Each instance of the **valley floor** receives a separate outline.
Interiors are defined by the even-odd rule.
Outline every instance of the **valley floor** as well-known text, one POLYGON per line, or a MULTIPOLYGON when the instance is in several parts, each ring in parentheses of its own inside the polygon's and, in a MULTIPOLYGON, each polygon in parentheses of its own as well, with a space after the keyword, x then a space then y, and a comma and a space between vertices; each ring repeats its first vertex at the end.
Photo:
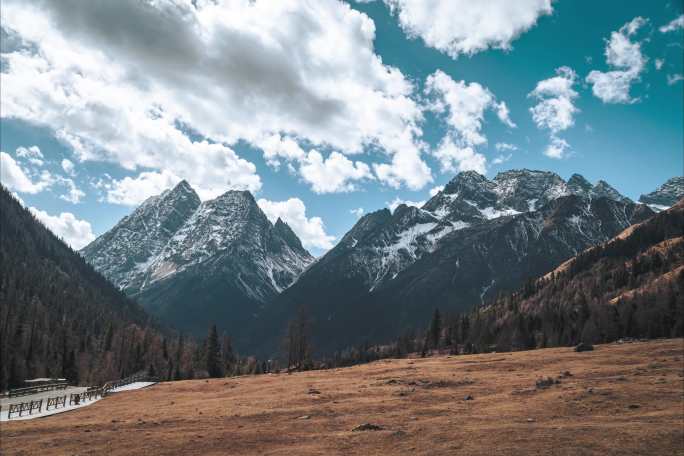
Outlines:
POLYGON ((0 448, 3 455, 265 455, 383 455, 387 454, 436 455, 529 455, 684 455, 684 339, 599 345, 593 352, 576 353, 568 347, 523 352, 378 361, 364 366, 315 372, 162 383, 144 389, 112 395, 88 407, 76 411, 29 421, 2 423, 0 429, 0 448), (560 382, 540 389, 534 383, 540 378, 552 377, 560 382), (351 431, 363 422, 378 425, 380 430, 351 431))

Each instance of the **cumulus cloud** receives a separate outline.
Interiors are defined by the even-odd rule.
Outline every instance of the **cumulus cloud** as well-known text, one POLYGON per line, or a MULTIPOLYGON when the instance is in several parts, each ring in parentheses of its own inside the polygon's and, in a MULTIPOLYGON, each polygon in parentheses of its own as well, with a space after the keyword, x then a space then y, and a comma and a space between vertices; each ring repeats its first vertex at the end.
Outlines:
POLYGON ((419 208, 425 205, 426 201, 422 200, 423 201, 414 201, 399 199, 401 198, 397 197, 392 201, 386 203, 389 209, 394 212, 399 205, 403 204, 409 206, 417 207, 419 208))
POLYGON ((110 203, 131 206, 136 206, 152 196, 161 194, 165 190, 173 187, 182 179, 168 171, 164 170, 160 172, 143 172, 134 178, 128 177, 118 180, 113 180, 101 183, 101 185, 106 191, 106 201, 110 203))
POLYGON ((300 167, 300 174, 303 180, 311 185, 313 191, 320 194, 324 193, 347 192, 356 190, 355 181, 374 178, 368 165, 359 161, 354 162, 341 153, 332 152, 326 160, 317 150, 311 150, 303 161, 300 167))
POLYGON ((70 146, 79 160, 112 161, 131 171, 167 171, 187 180, 202 194, 213 196, 231 188, 257 190, 262 186, 253 164, 237 155, 230 146, 242 140, 258 147, 263 143, 266 160, 274 166, 279 159, 302 157, 289 140, 346 154, 362 153, 369 147, 382 149, 388 156, 387 163, 379 163, 384 175, 412 187, 429 183, 430 175, 426 165, 417 178, 400 166, 408 159, 422 163, 420 144, 422 111, 413 97, 413 84, 397 69, 383 64, 372 48, 376 30, 371 18, 336 0, 231 1, 227 2, 155 1, 82 2, 75 0, 3 1, 2 26, 27 47, 2 54, 6 69, 2 83, 3 115, 51 127, 59 139, 70 146), (273 149, 267 139, 277 137, 287 148, 273 149))
POLYGON ((285 201, 271 201, 264 199, 259 199, 257 202, 259 206, 273 224, 280 218, 289 225, 301 240, 304 248, 316 248, 327 250, 333 247, 334 236, 328 235, 325 231, 325 227, 323 221, 320 217, 307 217, 305 204, 298 198, 291 198, 285 201))
POLYGON ((594 95, 605 103, 633 103, 639 100, 630 96, 630 90, 633 83, 638 81, 647 61, 641 51, 641 43, 632 41, 632 37, 636 34, 638 30, 646 24, 647 20, 641 17, 637 17, 624 25, 617 31, 612 32, 605 49, 606 62, 613 70, 606 72, 595 70, 591 71, 585 80, 592 85, 592 91, 594 95))
POLYGON ((508 161, 512 158, 512 154, 508 153, 510 154, 501 154, 497 156, 492 160, 492 164, 497 165, 502 164, 508 161))
POLYGON ((95 235, 93 234, 91 224, 87 221, 78 219, 71 212, 63 212, 56 216, 51 215, 46 212, 31 206, 29 209, 37 219, 41 222, 56 235, 75 250, 79 250, 95 239, 95 235))
POLYGON ((659 30, 662 33, 667 33, 679 30, 680 29, 684 29, 684 15, 680 15, 680 16, 674 19, 667 24, 660 27, 659 30))
POLYGON ((34 145, 27 148, 25 147, 17 147, 16 152, 17 157, 26 159, 33 164, 41 167, 44 163, 44 157, 39 147, 34 145))
POLYGON ((11 190, 21 193, 36 194, 46 189, 53 183, 53 179, 49 172, 45 171, 41 173, 37 181, 33 182, 25 170, 16 162, 12 156, 4 152, 0 152, 0 172, 2 184, 11 190))
POLYGON ((434 155, 439 161, 443 172, 470 171, 475 171, 481 174, 485 174, 487 161, 485 156, 475 151, 472 146, 460 146, 454 143, 451 138, 447 136, 443 139, 438 148, 434 151, 434 155))
POLYGON ((429 192, 430 197, 432 197, 436 195, 444 189, 444 186, 442 185, 438 186, 436 186, 430 189, 429 192))
POLYGON ((511 49, 511 43, 520 35, 535 25, 540 16, 552 14, 552 0, 493 0, 483 1, 461 0, 385 0, 385 2, 396 15, 402 28, 407 35, 413 38, 420 37, 426 45, 445 53, 455 59, 461 54, 471 55, 490 48, 511 49))
POLYGON ((552 137, 550 143, 545 150, 544 153, 547 157, 555 159, 561 159, 567 156, 567 151, 570 147, 568 143, 564 139, 556 137, 552 137))
POLYGON ((65 158, 61 162, 61 166, 64 171, 68 174, 70 175, 74 175, 75 173, 75 166, 73 162, 65 158))
POLYGON ((365 211, 363 207, 358 207, 360 208, 352 209, 350 211, 351 215, 352 214, 358 218, 362 217, 365 211))
POLYGON ((550 143, 544 154, 553 158, 563 158, 565 151, 569 148, 569 144, 557 136, 561 132, 566 130, 574 125, 574 117, 580 110, 573 104, 578 95, 574 89, 577 79, 575 71, 568 67, 564 66, 556 69, 556 76, 538 82, 535 88, 528 96, 537 100, 537 104, 530 108, 533 120, 539 129, 547 129, 550 133, 550 143))
POLYGON ((504 101, 498 102, 493 94, 486 88, 475 82, 469 84, 464 81, 455 81, 440 69, 426 78, 425 92, 429 99, 429 108, 443 118, 449 129, 447 134, 433 154, 440 162, 442 172, 451 172, 455 170, 475 170, 481 173, 486 172, 486 158, 481 154, 474 149, 488 141, 482 131, 486 110, 493 110, 501 121, 511 128, 515 127, 509 116, 509 111, 504 101))
POLYGON ((75 183, 72 179, 59 176, 56 179, 57 181, 66 187, 66 193, 61 195, 60 194, 60 198, 68 202, 75 204, 79 203, 85 195, 85 193, 77 187, 75 183))

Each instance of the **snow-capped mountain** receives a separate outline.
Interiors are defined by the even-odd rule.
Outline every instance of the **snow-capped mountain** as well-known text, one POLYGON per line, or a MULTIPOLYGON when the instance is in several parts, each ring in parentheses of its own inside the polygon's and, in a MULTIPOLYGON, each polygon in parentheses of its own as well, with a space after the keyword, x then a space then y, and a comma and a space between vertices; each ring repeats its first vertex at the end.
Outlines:
POLYGON ((225 330, 246 322, 262 309, 274 296, 293 283, 313 259, 287 224, 280 219, 273 225, 258 206, 252 195, 246 191, 229 191, 213 200, 201 202, 192 188, 184 180, 174 188, 147 200, 129 216, 120 221, 114 228, 83 249, 82 254, 92 265, 128 294, 136 298, 151 312, 181 329, 204 333, 209 323, 218 322, 225 330))
POLYGON ((81 254, 100 272, 118 287, 125 290, 136 290, 140 287, 150 265, 175 233, 182 227, 200 205, 199 197, 186 181, 182 181, 174 188, 166 191, 159 195, 148 198, 131 214, 120 221, 110 230, 82 249, 81 254))
POLYGON ((611 238, 628 226, 653 214, 647 206, 635 204, 601 180, 595 186, 579 175, 575 175, 567 182, 551 171, 513 170, 501 173, 491 180, 472 171, 459 174, 421 208, 399 205, 393 213, 386 209, 367 214, 344 236, 340 243, 304 272, 297 282, 278 297, 274 310, 303 305, 312 311, 321 330, 337 346, 395 335, 403 327, 415 327, 427 315, 426 308, 439 307, 445 310, 462 310, 481 302, 501 291, 516 288, 526 280, 548 271, 564 260, 589 247, 611 238), (374 324, 381 317, 384 325, 374 324))
POLYGON ((678 176, 670 179, 656 190, 650 193, 640 196, 639 202, 647 204, 655 211, 660 211, 675 205, 680 200, 684 197, 684 177, 678 176))

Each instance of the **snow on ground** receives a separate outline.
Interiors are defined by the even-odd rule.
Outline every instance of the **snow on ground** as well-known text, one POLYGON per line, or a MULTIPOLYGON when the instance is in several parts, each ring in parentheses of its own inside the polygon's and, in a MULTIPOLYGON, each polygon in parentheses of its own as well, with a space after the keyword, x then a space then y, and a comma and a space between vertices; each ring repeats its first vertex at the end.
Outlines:
MULTIPOLYGON (((13 398, 3 398, 0 402, 2 409, 0 412, 0 422, 30 419, 44 417, 88 406, 100 400, 99 398, 84 402, 78 405, 69 405, 69 398, 70 394, 80 393, 86 390, 86 387, 71 387, 64 390, 42 392, 38 394, 13 398), (20 418, 17 414, 13 414, 12 418, 8 420, 8 413, 10 404, 40 400, 43 399, 42 409, 40 413, 35 412, 30 416, 26 412, 20 418), (47 398, 60 397, 66 395, 66 406, 55 409, 46 410, 47 398)), ((144 388, 154 384, 156 382, 136 382, 110 390, 110 392, 122 392, 144 388)))
POLYGON ((2 398, 2 409, 0 413, 0 422, 31 419, 48 416, 84 407, 92 404, 101 399, 99 398, 84 402, 78 405, 69 405, 69 398, 70 394, 80 393, 88 389, 84 387, 72 387, 65 390, 49 391, 33 395, 19 397, 10 399, 6 398, 2 398), (9 408, 10 404, 40 400, 43 399, 43 405, 40 413, 35 412, 29 416, 26 411, 20 418, 17 414, 13 414, 12 418, 8 420, 9 408), (66 405, 63 407, 46 410, 47 398, 66 396, 66 405))
POLYGON ((135 382, 120 387, 109 390, 110 393, 114 393, 133 390, 141 389, 152 385, 156 383, 154 382, 135 382))

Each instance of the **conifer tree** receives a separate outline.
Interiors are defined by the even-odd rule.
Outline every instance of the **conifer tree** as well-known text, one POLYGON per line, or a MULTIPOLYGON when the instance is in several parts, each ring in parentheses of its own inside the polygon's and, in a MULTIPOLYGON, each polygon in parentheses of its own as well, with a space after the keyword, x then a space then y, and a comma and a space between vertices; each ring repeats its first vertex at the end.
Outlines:
POLYGON ((441 338, 442 323, 440 314, 439 309, 435 309, 430 326, 428 337, 428 339, 431 348, 438 348, 441 338))
POLYGON ((216 325, 212 325, 210 329, 208 338, 206 344, 206 368, 209 376, 214 378, 223 376, 223 368, 216 325))

